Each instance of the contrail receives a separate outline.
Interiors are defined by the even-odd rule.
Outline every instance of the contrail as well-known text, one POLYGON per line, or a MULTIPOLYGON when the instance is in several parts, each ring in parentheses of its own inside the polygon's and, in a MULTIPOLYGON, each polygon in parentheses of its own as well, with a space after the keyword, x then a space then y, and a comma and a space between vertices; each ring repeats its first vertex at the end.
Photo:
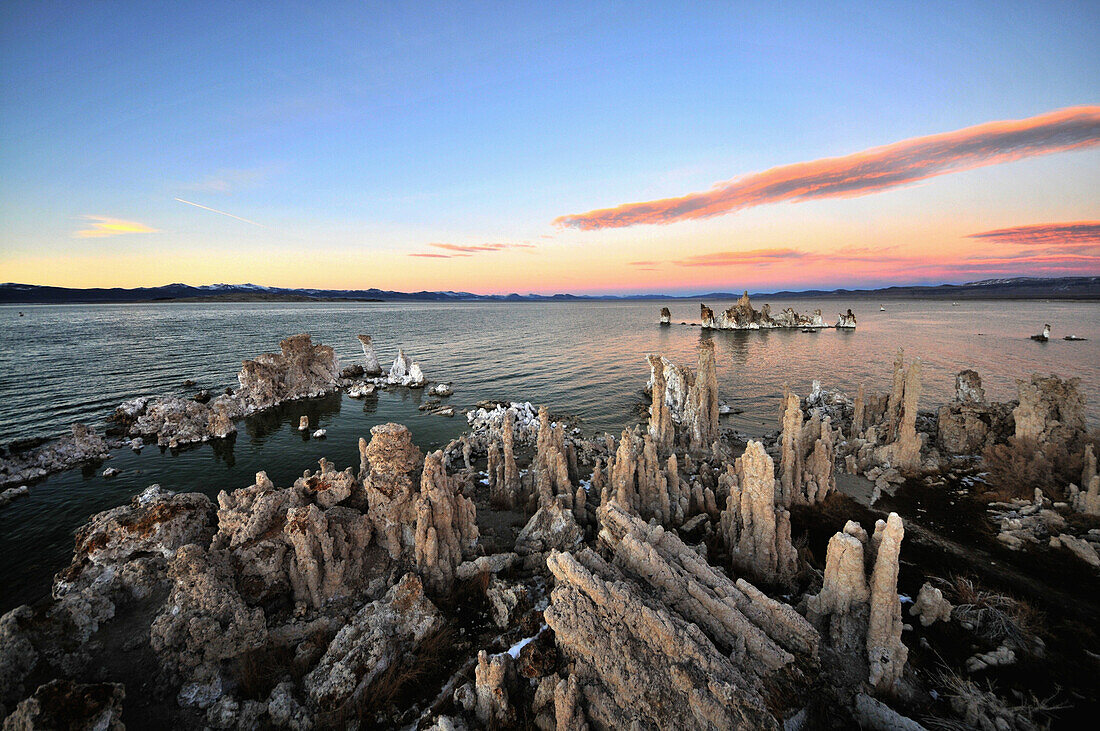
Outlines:
POLYGON ((181 199, 177 197, 173 200, 226 216, 230 217, 243 222, 266 229, 267 227, 262 224, 240 217, 224 211, 219 210, 203 205, 181 199))

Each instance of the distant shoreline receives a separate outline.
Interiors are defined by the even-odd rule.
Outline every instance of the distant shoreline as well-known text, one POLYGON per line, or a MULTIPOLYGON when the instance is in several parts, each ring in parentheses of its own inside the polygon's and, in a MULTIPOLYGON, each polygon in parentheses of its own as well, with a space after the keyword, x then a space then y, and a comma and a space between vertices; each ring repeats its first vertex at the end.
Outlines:
MULTIPOLYGON (((606 301, 714 301, 737 300, 741 292, 717 291, 687 295, 643 294, 629 295, 518 294, 482 295, 466 292, 403 292, 375 289, 353 290, 333 290, 265 287, 251 284, 192 286, 179 283, 147 288, 93 288, 83 289, 7 283, 0 285, 0 304, 77 304, 175 302, 501 302, 606 301)), ((755 299, 851 299, 972 301, 977 300, 1041 300, 1100 301, 1100 276, 1053 278, 1023 277, 957 284, 895 286, 873 289, 850 289, 758 292, 748 293, 755 299)))

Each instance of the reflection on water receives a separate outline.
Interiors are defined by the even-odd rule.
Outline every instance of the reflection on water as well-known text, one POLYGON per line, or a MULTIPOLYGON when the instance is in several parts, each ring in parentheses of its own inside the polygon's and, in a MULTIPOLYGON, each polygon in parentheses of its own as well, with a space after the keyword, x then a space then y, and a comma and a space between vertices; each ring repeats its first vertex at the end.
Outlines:
MULTIPOLYGON (((334 347, 345 364, 362 357, 355 334, 371 333, 383 363, 402 347, 419 361, 430 379, 453 381, 456 411, 488 398, 508 398, 548 404, 552 411, 577 414, 587 429, 616 432, 638 418, 649 352, 694 364, 700 338, 714 340, 721 400, 744 412, 727 418, 730 425, 753 436, 778 427, 778 402, 785 383, 804 395, 813 381, 854 391, 860 382, 885 391, 897 347, 924 358, 923 409, 951 399, 954 373, 970 366, 980 370, 990 399, 1012 399, 1016 379, 1034 371, 1080 377, 1096 425, 1100 378, 1100 304, 1066 302, 892 302, 880 313, 877 301, 791 301, 799 312, 821 307, 829 320, 851 305, 860 319, 857 331, 704 331, 677 323, 698 320, 698 302, 411 303, 257 303, 42 306, 0 307, 0 440, 63 432, 73 420, 101 423, 119 402, 138 395, 187 394, 204 387, 215 393, 234 383, 241 359, 276 349, 279 338, 303 331, 334 347), (1041 344, 1027 339, 1048 321, 1056 338, 1041 344), (672 310, 672 327, 656 326, 661 305, 672 310), (1071 332, 1090 340, 1065 343, 1059 337, 1071 332), (189 377, 198 383, 192 390, 180 386, 189 377)), ((464 428, 462 415, 451 419, 418 411, 426 396, 423 391, 398 390, 356 400, 339 395, 290 403, 240 423, 236 439, 167 452, 150 445, 139 454, 119 449, 109 463, 123 472, 111 480, 101 478, 102 466, 71 471, 32 485, 31 494, 0 511, 0 610, 46 594, 51 576, 71 557, 73 531, 93 513, 116 506, 155 481, 172 490, 216 493, 252 484, 256 471, 265 470, 277 485, 287 485, 324 455, 339 468, 358 464, 357 440, 380 422, 407 423, 422 449, 438 448, 464 428), (296 431, 300 416, 309 416, 311 432, 296 431), (317 428, 327 429, 326 440, 309 436, 317 428)), ((708 302, 716 310, 731 303, 708 302)))

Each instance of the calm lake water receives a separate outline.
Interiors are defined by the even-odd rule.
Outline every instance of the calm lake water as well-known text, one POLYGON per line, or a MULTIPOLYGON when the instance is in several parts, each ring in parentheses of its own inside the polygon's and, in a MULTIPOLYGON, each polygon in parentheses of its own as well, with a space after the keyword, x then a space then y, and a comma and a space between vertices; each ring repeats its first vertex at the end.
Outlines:
MULTIPOLYGON (((706 332, 677 323, 699 321, 697 301, 505 303, 256 303, 29 306, 0 306, 0 440, 63 433, 74 420, 100 425, 121 401, 140 395, 187 394, 204 387, 214 392, 234 384, 242 360, 275 349, 280 338, 303 331, 334 347, 343 365, 362 361, 356 334, 370 333, 385 367, 400 347, 420 362, 429 379, 453 382, 456 412, 488 397, 528 401, 579 416, 586 430, 616 432, 638 420, 648 368, 644 355, 655 352, 693 365, 701 337, 715 341, 721 400, 744 412, 725 418, 740 431, 755 436, 774 428, 784 383, 804 395, 816 378, 826 387, 887 389, 897 348, 924 359, 923 410, 951 399, 955 372, 968 367, 979 370, 990 398, 1001 401, 1015 396, 1015 379, 1036 372, 1080 377, 1092 425, 1100 424, 1100 304, 1075 302, 940 302, 886 301, 887 312, 878 312, 879 301, 822 299, 773 302, 802 312, 821 307, 831 323, 838 312, 852 306, 860 322, 856 331, 784 331, 706 332), (1057 339, 1041 344, 1027 339, 1049 322, 1057 339), (670 307, 675 325, 664 329, 656 324, 661 305, 670 307), (1070 332, 1090 340, 1068 343, 1059 338, 1070 332), (184 390, 186 378, 199 385, 184 390)), ((339 468, 358 463, 357 440, 376 424, 394 420, 408 425, 421 448, 440 447, 465 428, 465 419, 427 415, 417 410, 422 392, 388 391, 365 401, 337 396, 289 404, 244 422, 235 441, 169 453, 149 446, 139 455, 121 448, 108 463, 123 472, 109 481, 99 476, 105 466, 55 475, 31 485, 31 494, 0 510, 0 611, 48 595, 51 576, 71 558, 73 532, 93 513, 121 504, 150 484, 210 495, 252 484, 255 472, 263 469, 282 487, 326 455, 339 468), (295 429, 302 413, 329 432, 326 440, 310 440, 295 429)), ((710 301, 716 311, 733 303, 710 301)))

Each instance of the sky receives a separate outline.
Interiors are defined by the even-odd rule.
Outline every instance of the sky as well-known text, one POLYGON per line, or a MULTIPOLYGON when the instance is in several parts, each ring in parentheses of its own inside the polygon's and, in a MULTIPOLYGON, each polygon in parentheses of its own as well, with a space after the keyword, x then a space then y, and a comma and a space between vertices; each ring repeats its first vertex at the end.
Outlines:
POLYGON ((286 287, 607 294, 832 288, 975 281, 986 277, 1100 275, 1100 2, 891 3, 704 2, 696 3, 235 3, 15 2, 0 3, 0 281, 79 287, 245 282, 286 287))

